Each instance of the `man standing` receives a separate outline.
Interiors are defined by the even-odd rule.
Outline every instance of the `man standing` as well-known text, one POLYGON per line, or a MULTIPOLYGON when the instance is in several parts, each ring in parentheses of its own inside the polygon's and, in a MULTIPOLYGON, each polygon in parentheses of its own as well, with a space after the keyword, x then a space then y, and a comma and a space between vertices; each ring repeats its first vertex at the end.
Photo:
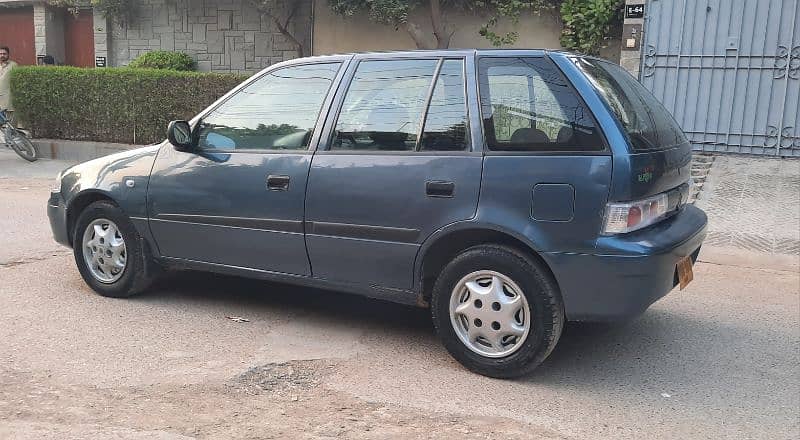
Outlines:
POLYGON ((11 100, 10 80, 11 74, 11 70, 18 65, 9 59, 10 55, 10 49, 6 46, 0 46, 0 109, 4 109, 10 112, 13 111, 11 100))

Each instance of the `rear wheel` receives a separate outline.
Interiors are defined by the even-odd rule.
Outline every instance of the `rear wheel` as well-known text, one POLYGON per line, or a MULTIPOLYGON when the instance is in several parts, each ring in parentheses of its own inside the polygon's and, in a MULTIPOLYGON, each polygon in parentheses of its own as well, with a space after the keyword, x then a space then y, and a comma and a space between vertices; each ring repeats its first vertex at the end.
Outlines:
POLYGON ((80 214, 75 227, 73 239, 73 250, 77 266, 85 282, 100 295, 111 297, 128 297, 140 292, 150 285, 155 275, 154 266, 143 240, 139 235, 134 226, 121 209, 107 201, 99 201, 91 204, 80 214))
POLYGON ((481 245, 466 250, 445 267, 435 283, 432 298, 432 315, 439 337, 452 356, 470 370, 491 377, 508 378, 524 375, 537 367, 551 352, 559 339, 564 323, 563 305, 557 286, 547 270, 534 260, 512 248, 496 245, 481 245))
POLYGON ((5 135, 6 141, 17 154, 24 159, 30 162, 36 161, 39 155, 36 146, 22 133, 14 128, 6 131, 5 135))

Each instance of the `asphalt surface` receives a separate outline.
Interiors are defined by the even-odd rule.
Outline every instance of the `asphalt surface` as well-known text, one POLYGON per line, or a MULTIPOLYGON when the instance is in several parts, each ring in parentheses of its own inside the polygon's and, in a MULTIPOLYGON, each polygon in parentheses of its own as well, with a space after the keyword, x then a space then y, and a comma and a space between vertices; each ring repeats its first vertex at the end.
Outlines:
POLYGON ((494 380, 469 373, 452 360, 434 336, 427 311, 343 294, 191 272, 170 275, 145 294, 125 301, 96 296, 80 279, 69 250, 52 242, 44 209, 52 176, 68 164, 46 161, 30 165, 0 151, 0 364, 0 438, 441 438, 800 438, 800 277, 797 259, 708 248, 695 268, 695 280, 685 291, 674 291, 633 322, 611 325, 570 324, 551 357, 529 377, 512 381, 494 380), (249 322, 236 322, 228 317, 243 317, 249 322))

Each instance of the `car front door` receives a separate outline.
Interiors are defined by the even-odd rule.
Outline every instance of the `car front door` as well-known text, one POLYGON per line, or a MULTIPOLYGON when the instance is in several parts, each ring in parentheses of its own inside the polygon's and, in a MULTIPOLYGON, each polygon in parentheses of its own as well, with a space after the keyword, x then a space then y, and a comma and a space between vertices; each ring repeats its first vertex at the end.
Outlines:
POLYGON ((455 222, 473 217, 476 211, 482 164, 481 149, 472 147, 467 96, 476 92, 466 86, 472 61, 469 57, 405 59, 375 59, 365 54, 350 65, 345 81, 350 86, 339 92, 332 107, 339 110, 337 115, 332 112, 310 170, 306 221, 307 245, 314 276, 326 280, 407 290, 412 288, 414 260, 422 242, 436 230, 455 222))
POLYGON ((333 60, 278 68, 251 82, 200 118, 194 128, 198 140, 196 148, 189 152, 178 151, 167 144, 161 149, 154 165, 148 190, 148 205, 151 229, 161 256, 193 261, 299 275, 311 275, 303 234, 304 198, 312 152, 310 147, 317 137, 315 127, 342 64, 342 60, 333 60))

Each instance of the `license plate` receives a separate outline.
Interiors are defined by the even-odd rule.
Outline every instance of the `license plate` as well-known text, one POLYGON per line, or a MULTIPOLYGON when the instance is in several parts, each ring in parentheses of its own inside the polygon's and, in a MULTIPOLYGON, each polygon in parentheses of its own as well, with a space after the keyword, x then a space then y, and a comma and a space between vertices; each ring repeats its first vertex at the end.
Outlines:
POLYGON ((693 273, 692 262, 691 257, 687 256, 678 261, 677 269, 680 287, 680 290, 683 290, 693 279, 693 273))

